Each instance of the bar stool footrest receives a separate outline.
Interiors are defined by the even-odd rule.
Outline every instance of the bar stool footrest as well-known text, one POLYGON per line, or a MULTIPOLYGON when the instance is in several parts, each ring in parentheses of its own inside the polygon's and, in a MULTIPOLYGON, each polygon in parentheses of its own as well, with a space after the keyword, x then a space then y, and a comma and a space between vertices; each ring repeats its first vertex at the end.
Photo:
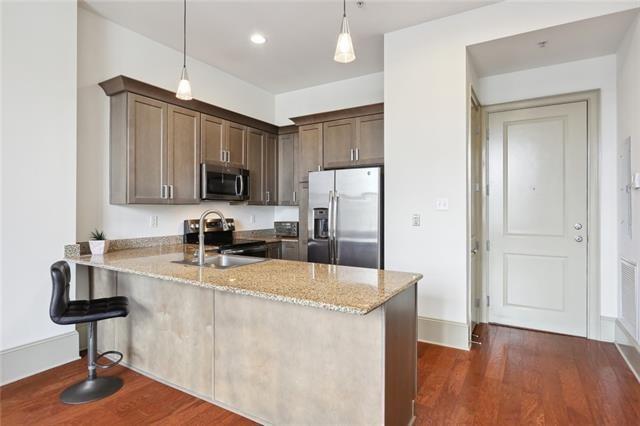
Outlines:
POLYGON ((112 350, 113 351, 107 351, 101 354, 96 358, 95 365, 97 368, 106 369, 119 365, 123 358, 123 354, 121 352, 112 350), (103 357, 108 355, 117 355, 119 358, 115 361, 110 362, 112 363, 106 364, 100 364, 98 361, 103 357))

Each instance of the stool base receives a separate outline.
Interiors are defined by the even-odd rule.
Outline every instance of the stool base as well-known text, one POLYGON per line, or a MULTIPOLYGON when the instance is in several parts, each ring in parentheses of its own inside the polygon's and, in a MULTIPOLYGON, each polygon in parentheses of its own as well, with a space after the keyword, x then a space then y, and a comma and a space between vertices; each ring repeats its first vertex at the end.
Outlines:
POLYGON ((120 389, 123 385, 123 381, 117 377, 98 377, 92 380, 86 380, 73 385, 64 390, 60 396, 61 402, 68 404, 83 404, 101 399, 111 395, 120 389))

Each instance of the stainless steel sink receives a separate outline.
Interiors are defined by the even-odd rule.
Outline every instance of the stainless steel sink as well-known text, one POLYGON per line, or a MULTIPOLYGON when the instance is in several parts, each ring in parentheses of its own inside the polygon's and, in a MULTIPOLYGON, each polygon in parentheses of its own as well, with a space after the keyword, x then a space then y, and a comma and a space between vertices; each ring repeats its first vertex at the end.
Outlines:
MULTIPOLYGON (((217 269, 226 269, 258 263, 266 261, 268 259, 254 257, 227 255, 216 255, 205 257, 205 261, 203 266, 211 267, 217 269)), ((197 258, 187 258, 187 259, 176 261, 171 261, 174 263, 198 266, 198 262, 197 258)))

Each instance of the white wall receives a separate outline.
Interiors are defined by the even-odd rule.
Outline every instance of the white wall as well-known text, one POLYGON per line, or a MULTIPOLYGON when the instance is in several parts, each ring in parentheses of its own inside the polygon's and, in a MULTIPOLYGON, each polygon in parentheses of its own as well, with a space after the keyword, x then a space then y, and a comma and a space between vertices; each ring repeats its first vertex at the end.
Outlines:
MULTIPOLYGON (((76 2, 67 1, 54 3, 32 2, 0 2, 2 41, 2 88, 1 196, 2 200, 1 318, 0 350, 4 351, 11 348, 72 332, 74 327, 53 324, 48 315, 51 292, 50 264, 63 257, 63 245, 75 239, 76 169, 76 2)), ((42 362, 69 362, 69 351, 77 357, 77 336, 75 346, 67 347, 67 358, 60 361, 59 354, 49 353, 42 362)), ((12 372, 2 371, 2 381, 6 381, 12 372)), ((2 352, 3 365, 6 353, 2 352)))
POLYGON ((616 54, 606 56, 493 76, 479 79, 476 92, 482 104, 486 105, 596 89, 601 90, 600 121, 600 155, 599 159, 600 211, 601 269, 600 273, 601 285, 601 315, 615 317, 617 313, 617 286, 618 280, 617 241, 617 172, 616 73, 616 54))
POLYGON ((390 33, 385 35, 384 91, 385 95, 385 204, 386 268, 422 272, 425 277, 419 285, 418 315, 462 323, 467 322, 467 291, 466 189, 467 103, 466 47, 473 44, 632 8, 631 3, 528 3, 507 1, 390 33), (435 211, 434 200, 441 197, 449 199, 449 211, 435 211), (412 227, 410 219, 413 212, 422 214, 422 227, 412 227))
MULTIPOLYGON (((78 167, 77 240, 86 240, 90 232, 97 227, 103 229, 109 238, 123 238, 180 234, 183 219, 197 217, 205 207, 218 207, 224 214, 236 218, 237 229, 250 229, 269 228, 273 227, 274 207, 231 206, 227 203, 208 203, 191 206, 117 206, 108 204, 108 192, 109 100, 97 83, 121 74, 172 90, 176 87, 182 61, 181 53, 113 23, 80 7, 78 14, 78 167), (152 229, 149 225, 151 215, 158 215, 158 227, 152 229), (250 221, 253 215, 255 222, 250 221)), ((188 68, 195 98, 269 122, 274 122, 275 101, 272 94, 203 63, 188 58, 188 68)))
MULTIPOLYGON (((618 78, 618 133, 619 149, 623 141, 630 136, 632 141, 631 152, 631 172, 640 172, 640 15, 628 32, 618 52, 617 74, 618 78)), ((632 209, 633 213, 632 230, 633 239, 629 239, 624 229, 619 229, 619 255, 636 263, 640 263, 640 190, 632 190, 632 209)), ((628 182, 619 182, 619 187, 624 185, 628 182)))
POLYGON ((383 93, 384 89, 383 73, 379 72, 350 79, 338 81, 275 95, 275 124, 281 126, 293 124, 288 118, 328 111, 383 102, 384 97, 383 93))

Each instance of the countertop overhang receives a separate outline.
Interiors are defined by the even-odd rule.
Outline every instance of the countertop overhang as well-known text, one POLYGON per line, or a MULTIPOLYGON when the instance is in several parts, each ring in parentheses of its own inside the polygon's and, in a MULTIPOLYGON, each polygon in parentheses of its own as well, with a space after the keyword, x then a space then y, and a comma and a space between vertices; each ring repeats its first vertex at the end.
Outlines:
POLYGON ((362 315, 369 313, 421 279, 422 274, 390 271, 345 266, 270 259, 264 262, 222 270, 206 266, 184 265, 171 262, 193 255, 194 246, 179 244, 122 250, 100 255, 67 255, 64 260, 81 265, 177 282, 273 300, 341 312, 362 315))

